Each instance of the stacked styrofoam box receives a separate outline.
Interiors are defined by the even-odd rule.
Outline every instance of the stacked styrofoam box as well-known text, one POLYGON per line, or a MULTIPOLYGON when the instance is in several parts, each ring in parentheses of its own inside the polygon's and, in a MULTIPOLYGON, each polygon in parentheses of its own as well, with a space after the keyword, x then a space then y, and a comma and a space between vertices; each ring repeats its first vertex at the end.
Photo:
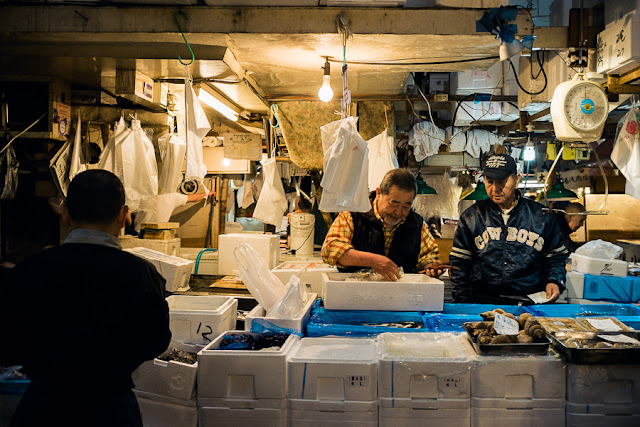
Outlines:
POLYGON ((597 39, 597 64, 596 68, 598 73, 613 74, 623 74, 634 69, 640 58, 640 14, 634 11, 607 25, 603 31, 598 34, 597 39))
POLYGON ((619 364, 605 365, 584 365, 569 363, 567 367, 566 426, 604 426, 608 425, 623 426, 640 426, 640 365, 623 365, 619 364))
POLYGON ((225 234, 219 236, 218 245, 218 275, 237 275, 239 273, 234 254, 234 249, 241 243, 247 243, 261 255, 269 269, 273 269, 278 264, 280 251, 279 240, 279 235, 271 234, 249 234, 240 233, 236 234, 225 234))
MULTIPOLYGON (((197 412, 195 395, 196 389, 197 364, 188 364, 176 361, 165 361, 157 359, 144 362, 132 375, 135 386, 135 391, 138 397, 143 415, 143 422, 145 426, 165 426, 169 427, 177 425, 197 425, 197 412)), ((171 341, 166 353, 173 348, 196 353, 203 347, 175 341, 171 341)))
POLYGON ((569 271, 566 275, 566 297, 569 299, 583 299, 585 277, 584 273, 576 271, 569 271))
POLYGON ((396 282, 384 281, 347 281, 352 275, 348 273, 330 273, 323 275, 324 289, 323 300, 325 308, 331 310, 376 310, 399 311, 442 311, 444 296, 444 282, 421 274, 406 274, 396 282))
POLYGON ((287 357, 289 396, 289 419, 291 427, 313 425, 331 426, 338 425, 377 426, 377 359, 375 341, 369 339, 347 338, 303 338, 296 344, 287 357))
POLYGON ((466 427, 470 425, 470 373, 473 360, 476 356, 465 335, 450 333, 384 333, 377 337, 379 365, 378 391, 379 413, 379 426, 457 426, 466 427))
POLYGON ((511 356, 507 355, 489 356, 480 355, 474 359, 471 374, 471 426, 476 427, 492 426, 503 427, 510 427, 514 425, 543 426, 547 427, 564 426, 565 402, 565 383, 566 379, 564 362, 554 353, 544 356, 511 356))
POLYGON ((595 275, 609 276, 626 277, 627 273, 628 265, 626 261, 612 259, 596 258, 574 253, 570 255, 572 271, 595 275))
POLYGON ((206 345, 224 331, 234 329, 237 315, 237 299, 227 296, 209 296, 173 295, 166 298, 169 308, 170 327, 173 339, 188 343, 206 345))
POLYGON ((503 86, 503 79, 502 62, 498 61, 486 70, 460 72, 451 74, 451 92, 457 95, 466 95, 476 93, 484 93, 491 94, 496 87, 499 92, 503 86))
POLYGON ((287 369, 286 356, 300 337, 291 334, 283 345, 278 351, 218 350, 225 335, 236 335, 241 334, 260 335, 242 331, 228 331, 218 337, 198 353, 198 400, 201 427, 216 426, 274 426, 283 427, 287 425, 287 369))
POLYGON ((252 309, 245 317, 245 330, 250 331, 261 332, 260 328, 268 330, 286 331, 290 333, 295 333, 301 336, 304 335, 306 327, 311 311, 311 307, 317 299, 317 293, 307 294, 307 299, 301 311, 298 315, 287 318, 283 318, 267 317, 265 309, 259 304, 252 309))
POLYGON ((161 275, 165 278, 166 282, 165 289, 170 292, 174 292, 180 289, 188 288, 193 264, 193 262, 176 256, 167 255, 161 252, 142 247, 135 247, 125 250, 147 260, 153 264, 161 275))
POLYGON ((604 4, 604 24, 607 25, 611 23, 615 22, 623 18, 627 14, 635 10, 637 11, 640 10, 640 0, 607 0, 604 4))
POLYGON ((288 261, 281 264, 271 270, 282 282, 283 284, 287 284, 291 276, 295 275, 299 277, 303 286, 308 287, 307 291, 316 293, 319 295, 323 295, 323 288, 322 273, 328 273, 337 272, 337 267, 321 262, 307 261, 288 261))
POLYGON ((197 274, 208 275, 218 275, 218 255, 217 251, 207 250, 204 248, 196 248, 182 247, 180 251, 180 257, 190 260, 194 262, 192 270, 192 274, 196 274, 196 265, 195 263, 198 259, 198 255, 200 255, 198 266, 197 274))
POLYGON ((119 241, 123 249, 138 247, 142 247, 161 252, 167 255, 180 257, 181 255, 180 251, 181 243, 181 238, 165 239, 140 239, 134 236, 119 236, 119 241))

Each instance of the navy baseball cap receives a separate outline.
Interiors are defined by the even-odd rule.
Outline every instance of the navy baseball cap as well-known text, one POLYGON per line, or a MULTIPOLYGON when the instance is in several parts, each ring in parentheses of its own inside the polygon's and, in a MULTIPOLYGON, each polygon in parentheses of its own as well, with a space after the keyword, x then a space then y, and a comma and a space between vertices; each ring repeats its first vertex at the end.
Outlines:
POLYGON ((484 176, 500 181, 506 179, 509 175, 516 174, 517 172, 515 160, 509 154, 497 154, 489 157, 485 160, 483 171, 484 176))

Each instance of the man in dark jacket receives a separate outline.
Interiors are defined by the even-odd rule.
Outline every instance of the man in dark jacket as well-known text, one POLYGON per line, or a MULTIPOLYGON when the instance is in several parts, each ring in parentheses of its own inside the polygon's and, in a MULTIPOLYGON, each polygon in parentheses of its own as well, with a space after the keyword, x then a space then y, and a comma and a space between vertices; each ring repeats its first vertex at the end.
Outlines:
POLYGON ((466 303, 509 304, 531 304, 532 300, 526 296, 543 290, 550 302, 555 301, 564 289, 566 272, 565 265, 568 253, 564 246, 554 215, 544 213, 542 204, 522 197, 517 188, 519 180, 514 159, 510 155, 500 154, 491 156, 485 161, 484 170, 485 184, 489 199, 478 202, 463 212, 455 233, 450 258, 454 301, 466 303))
MULTIPOLYGON (((370 268, 379 273, 386 279, 394 281, 400 278, 399 266, 407 273, 415 273, 432 265, 438 259, 438 247, 422 218, 411 209, 416 193, 416 182, 412 174, 404 169, 393 169, 386 174, 380 185, 372 195, 372 209, 366 213, 341 212, 331 226, 325 240, 322 250, 323 259, 326 263, 338 266, 340 271, 349 272, 364 268, 370 268)), ((427 274, 434 276, 441 274, 444 270, 430 269, 427 274)))
POLYGON ((13 426, 142 426, 138 404, 132 389, 131 374, 143 361, 151 359, 165 351, 170 340, 168 306, 164 298, 165 281, 152 264, 121 249, 117 238, 127 215, 123 186, 115 175, 103 170, 90 170, 77 175, 69 185, 67 199, 62 208, 62 219, 72 230, 63 244, 43 251, 17 265, 0 289, 0 335, 4 339, 0 362, 7 364, 21 364, 31 381, 13 418, 13 426))
POLYGON ((555 215, 562 235, 563 243, 570 253, 574 253, 580 245, 572 240, 570 236, 573 233, 583 226, 586 219, 585 208, 581 203, 570 203, 563 209, 564 213, 560 212, 555 215))

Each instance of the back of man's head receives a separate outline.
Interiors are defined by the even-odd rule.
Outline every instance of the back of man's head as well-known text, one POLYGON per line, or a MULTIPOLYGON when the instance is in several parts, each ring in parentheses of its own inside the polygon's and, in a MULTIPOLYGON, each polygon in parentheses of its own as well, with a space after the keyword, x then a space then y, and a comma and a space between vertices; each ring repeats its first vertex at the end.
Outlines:
POLYGON ((103 224, 116 220, 125 202, 125 195, 123 186, 118 177, 106 170, 95 169, 83 172, 75 176, 68 187, 66 204, 71 220, 80 223, 89 223, 103 224))
POLYGON ((585 208, 582 204, 574 202, 566 206, 564 210, 567 214, 572 214, 585 212, 585 208))
POLYGON ((393 169, 386 173, 379 187, 382 194, 388 194, 392 186, 395 186, 404 191, 410 191, 417 195, 417 190, 416 181, 412 173, 405 169, 401 169, 393 169))

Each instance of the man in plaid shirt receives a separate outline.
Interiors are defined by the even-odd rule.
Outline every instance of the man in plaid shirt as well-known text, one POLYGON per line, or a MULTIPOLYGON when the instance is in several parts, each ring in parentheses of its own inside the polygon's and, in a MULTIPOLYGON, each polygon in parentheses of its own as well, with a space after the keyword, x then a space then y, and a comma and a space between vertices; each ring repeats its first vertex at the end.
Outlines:
POLYGON ((324 242, 321 253, 325 263, 338 266, 340 272, 350 272, 369 267, 383 276, 386 280, 395 281, 400 278, 399 266, 407 273, 416 273, 425 269, 430 276, 442 275, 443 269, 430 268, 438 258, 438 247, 422 217, 410 209, 416 194, 416 180, 407 169, 393 169, 386 174, 380 185, 372 195, 372 209, 366 213, 341 212, 331 226, 324 242))

